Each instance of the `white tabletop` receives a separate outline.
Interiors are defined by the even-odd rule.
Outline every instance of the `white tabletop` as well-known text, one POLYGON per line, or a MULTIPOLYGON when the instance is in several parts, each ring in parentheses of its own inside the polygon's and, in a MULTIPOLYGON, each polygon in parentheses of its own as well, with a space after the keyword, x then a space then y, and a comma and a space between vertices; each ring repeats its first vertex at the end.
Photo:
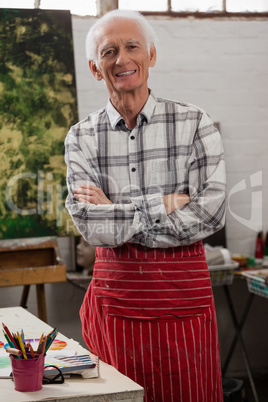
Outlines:
MULTIPOLYGON (((71 376, 71 378, 66 379, 64 384, 50 384, 44 385, 40 391, 32 392, 19 392, 14 389, 14 382, 10 379, 0 379, 1 400, 11 402, 42 401, 48 400, 51 402, 63 401, 70 402, 82 402, 91 401, 100 402, 104 401, 133 402, 143 402, 143 388, 127 377, 118 372, 115 368, 101 361, 99 361, 99 377, 95 378, 85 379, 80 376, 71 376)), ((48 333, 52 328, 48 325, 21 307, 13 307, 9 308, 0 308, 0 323, 3 321, 12 332, 16 332, 22 328, 27 338, 39 338, 43 332, 48 333)), ((66 341, 69 349, 74 349, 79 353, 83 354, 88 353, 79 343, 58 333, 57 339, 66 341)), ((0 332, 0 341, 5 342, 2 330, 0 332)))

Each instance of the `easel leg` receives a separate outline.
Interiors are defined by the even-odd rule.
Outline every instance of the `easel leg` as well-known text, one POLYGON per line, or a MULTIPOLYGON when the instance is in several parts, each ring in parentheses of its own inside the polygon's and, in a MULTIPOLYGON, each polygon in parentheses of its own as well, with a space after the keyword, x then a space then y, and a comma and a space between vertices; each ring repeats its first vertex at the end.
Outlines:
MULTIPOLYGON (((224 285, 224 289, 232 319, 235 328, 237 340, 239 341, 240 346, 242 355, 245 365, 247 373, 249 379, 255 402, 259 402, 259 401, 251 369, 247 352, 242 336, 241 332, 242 328, 242 325, 238 323, 238 322, 234 308, 229 290, 227 285, 224 285)), ((251 304, 253 297, 251 297, 249 302, 249 306, 251 304)), ((242 320, 245 321, 245 315, 242 320)), ((234 347, 233 344, 232 347, 234 347)))
POLYGON ((36 284, 36 290, 38 309, 38 316, 42 321, 47 322, 46 302, 45 297, 45 291, 44 284, 36 284))
POLYGON ((30 287, 30 285, 24 285, 23 290, 23 292, 21 298, 20 306, 26 309, 27 307, 27 303, 30 287))
MULTIPOLYGON (((244 312, 238 326, 238 331, 241 333, 245 323, 251 306, 254 296, 254 294, 250 293, 245 307, 244 312)), ((236 345, 238 340, 237 331, 236 331, 235 335, 234 335, 232 343, 228 354, 223 365, 222 372, 223 376, 224 376, 226 371, 227 371, 228 366, 233 354, 236 345)), ((229 304, 230 306, 230 293, 229 296, 226 295, 229 304)), ((232 306, 228 308, 233 308, 232 306)), ((226 288, 225 291, 226 293, 226 288)))

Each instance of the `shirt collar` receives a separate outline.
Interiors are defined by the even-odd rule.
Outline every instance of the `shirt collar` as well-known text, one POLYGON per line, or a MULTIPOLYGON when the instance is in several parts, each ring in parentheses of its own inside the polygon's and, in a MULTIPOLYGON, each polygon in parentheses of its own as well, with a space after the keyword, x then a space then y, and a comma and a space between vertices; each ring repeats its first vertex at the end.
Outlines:
MULTIPOLYGON (((139 114, 138 119, 138 123, 141 115, 144 116, 148 123, 149 123, 154 111, 156 103, 156 99, 152 91, 150 91, 150 94, 143 108, 139 114)), ((123 118, 116 109, 115 109, 110 100, 108 100, 107 106, 106 108, 110 123, 114 131, 119 121, 124 120, 123 118)))

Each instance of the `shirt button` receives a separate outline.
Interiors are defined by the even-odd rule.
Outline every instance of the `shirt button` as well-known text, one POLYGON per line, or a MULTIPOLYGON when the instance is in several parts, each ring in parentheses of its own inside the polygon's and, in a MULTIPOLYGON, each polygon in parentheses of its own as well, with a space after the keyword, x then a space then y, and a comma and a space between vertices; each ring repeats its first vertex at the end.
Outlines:
POLYGON ((155 221, 156 224, 159 224, 160 222, 159 218, 158 220, 157 218, 155 221))
POLYGON ((136 170, 136 168, 134 167, 130 170, 133 172, 137 171, 136 170))
POLYGON ((135 138, 135 136, 131 135, 130 138, 132 140, 136 139, 135 138))

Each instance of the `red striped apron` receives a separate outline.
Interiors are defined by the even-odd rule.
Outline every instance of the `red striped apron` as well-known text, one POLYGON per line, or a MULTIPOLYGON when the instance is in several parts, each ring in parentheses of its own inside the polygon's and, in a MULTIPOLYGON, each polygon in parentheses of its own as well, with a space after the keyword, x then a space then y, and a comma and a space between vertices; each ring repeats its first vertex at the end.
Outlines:
POLYGON ((212 289, 203 246, 201 241, 190 246, 164 249, 151 249, 133 244, 127 244, 118 248, 97 248, 93 278, 85 296, 80 312, 84 340, 91 351, 102 359, 145 388, 144 401, 169 402, 223 402, 223 397, 216 317, 212 289))

